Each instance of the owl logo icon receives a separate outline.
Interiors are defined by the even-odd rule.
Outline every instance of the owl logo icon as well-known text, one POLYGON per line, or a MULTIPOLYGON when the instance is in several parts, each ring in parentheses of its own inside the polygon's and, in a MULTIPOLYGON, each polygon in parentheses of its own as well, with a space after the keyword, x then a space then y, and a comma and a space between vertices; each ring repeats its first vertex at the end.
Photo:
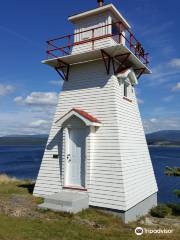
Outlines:
POLYGON ((138 235, 142 235, 143 233, 143 228, 139 227, 138 226, 135 230, 135 234, 138 235))

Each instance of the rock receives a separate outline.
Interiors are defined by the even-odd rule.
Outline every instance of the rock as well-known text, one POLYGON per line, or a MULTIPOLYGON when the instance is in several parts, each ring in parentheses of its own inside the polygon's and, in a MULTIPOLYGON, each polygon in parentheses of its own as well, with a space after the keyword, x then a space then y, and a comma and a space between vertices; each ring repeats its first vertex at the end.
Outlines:
POLYGON ((155 225, 152 218, 148 217, 146 217, 145 220, 145 224, 150 225, 155 225))

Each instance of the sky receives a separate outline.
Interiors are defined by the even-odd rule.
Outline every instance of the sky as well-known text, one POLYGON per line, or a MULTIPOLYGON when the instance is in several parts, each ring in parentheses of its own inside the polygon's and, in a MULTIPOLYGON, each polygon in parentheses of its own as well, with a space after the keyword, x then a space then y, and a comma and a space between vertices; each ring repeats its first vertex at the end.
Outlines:
MULTIPOLYGON (((73 32, 73 26, 67 19, 70 15, 87 10, 95 8, 97 5, 96 0, 55 0, 49 1, 39 0, 23 1, 25 0, 1 1, 0 16, 0 54, 1 58, 0 63, 0 136, 22 134, 45 134, 49 132, 59 93, 61 91, 62 81, 57 73, 47 66, 40 63, 46 58, 46 40, 59 36, 66 35, 73 32)), ((140 79, 139 84, 136 89, 140 110, 145 131, 152 132, 162 130, 180 129, 180 32, 179 28, 180 20, 179 16, 180 0, 110 0, 112 1, 105 0, 105 3, 113 3, 130 24, 135 35, 143 44, 144 48, 150 53, 150 67, 153 73, 150 75, 143 75, 140 79)))

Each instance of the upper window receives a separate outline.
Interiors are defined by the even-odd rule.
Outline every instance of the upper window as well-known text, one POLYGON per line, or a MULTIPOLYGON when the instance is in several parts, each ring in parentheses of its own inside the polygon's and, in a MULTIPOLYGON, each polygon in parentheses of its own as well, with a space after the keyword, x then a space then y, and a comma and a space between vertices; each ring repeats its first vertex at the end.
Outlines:
POLYGON ((112 35, 119 35, 120 31, 120 30, 117 24, 115 23, 113 23, 112 26, 112 35))
POLYGON ((125 82, 124 83, 124 97, 127 97, 128 99, 128 90, 129 84, 125 82))
POLYGON ((132 87, 130 82, 126 80, 125 80, 123 85, 124 89, 124 97, 130 99, 132 98, 132 87))

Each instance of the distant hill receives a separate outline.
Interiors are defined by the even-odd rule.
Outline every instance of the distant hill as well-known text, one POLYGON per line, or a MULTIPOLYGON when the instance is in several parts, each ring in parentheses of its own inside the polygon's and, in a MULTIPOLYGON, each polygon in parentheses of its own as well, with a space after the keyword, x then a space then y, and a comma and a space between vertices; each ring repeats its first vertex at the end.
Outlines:
MULTIPOLYGON (((146 134, 146 137, 148 145, 167 146, 177 145, 180 146, 180 130, 167 130, 163 131, 160 131, 148 134, 146 134)), ((8 136, 0 137, 0 146, 17 145, 46 145, 48 137, 48 135, 10 135, 8 136)))
POLYGON ((12 135, 1 137, 0 138, 0 146, 21 145, 46 145, 48 137, 48 135, 44 135, 45 134, 41 135, 12 135))
POLYGON ((180 130, 163 130, 165 131, 160 131, 148 134, 146 134, 147 141, 149 145, 179 145, 180 147, 180 130))

